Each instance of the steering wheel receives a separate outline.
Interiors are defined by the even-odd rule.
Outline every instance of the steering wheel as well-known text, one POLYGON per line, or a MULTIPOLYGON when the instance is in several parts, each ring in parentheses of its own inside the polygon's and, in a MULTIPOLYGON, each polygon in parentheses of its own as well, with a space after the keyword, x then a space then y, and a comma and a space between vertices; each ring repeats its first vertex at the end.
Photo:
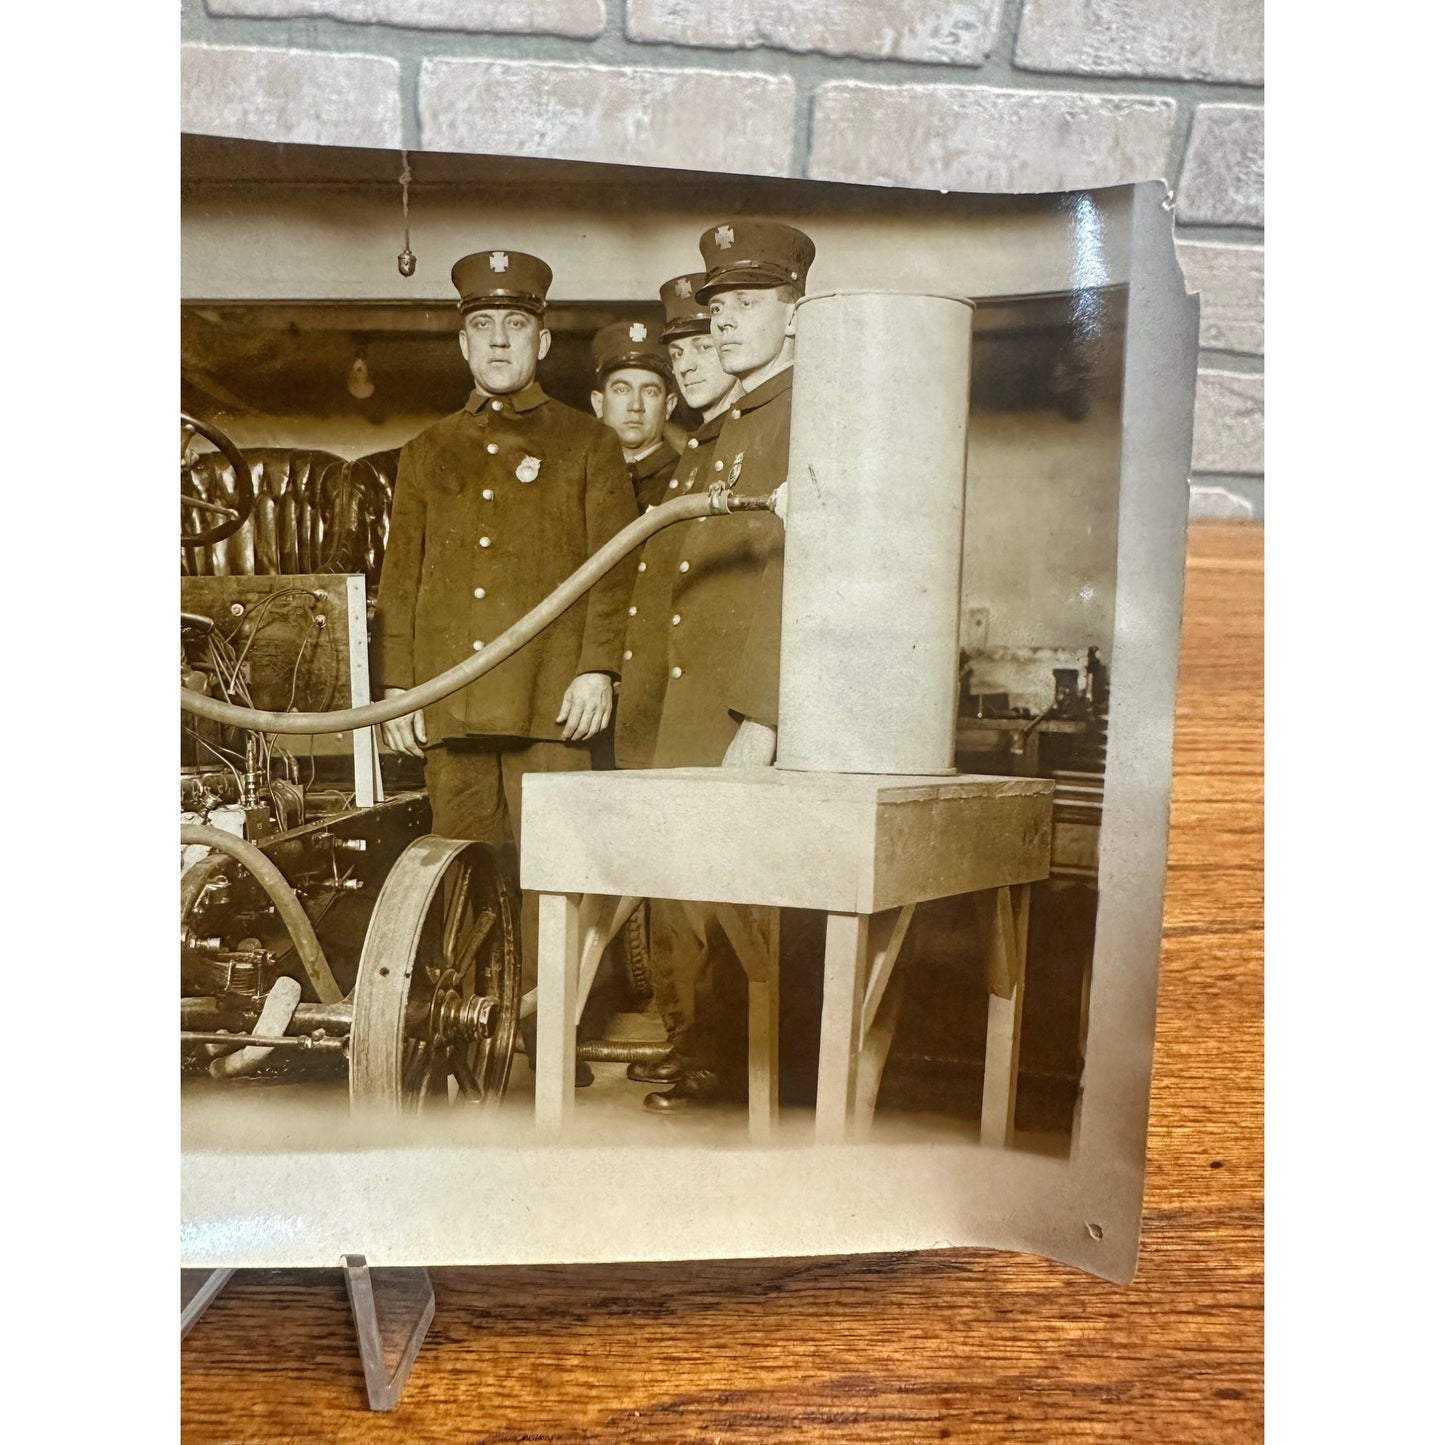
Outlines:
POLYGON ((203 547, 225 540, 237 532, 250 517, 255 501, 255 491, 250 467, 235 444, 219 429, 181 413, 182 534, 180 540, 183 547, 203 547), (185 481, 194 473, 199 457, 192 453, 192 443, 197 435, 210 442, 228 463, 235 481, 235 493, 228 504, 219 504, 188 494, 185 481), (212 527, 193 533, 184 531, 186 511, 218 514, 221 519, 212 527))

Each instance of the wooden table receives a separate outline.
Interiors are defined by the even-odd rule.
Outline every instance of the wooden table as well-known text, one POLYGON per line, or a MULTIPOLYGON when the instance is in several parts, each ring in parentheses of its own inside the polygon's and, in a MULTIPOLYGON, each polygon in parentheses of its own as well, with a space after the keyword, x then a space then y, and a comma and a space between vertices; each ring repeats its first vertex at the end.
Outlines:
POLYGON ((676 900, 718 918, 749 981, 749 1137, 767 1143, 778 1114, 778 908, 807 908, 827 913, 816 1122, 819 1142, 841 1142, 870 1119, 893 1032, 889 979, 917 903, 969 893, 988 897, 992 951, 1000 955, 992 983, 982 1125, 983 1142, 1003 1147, 1011 1133, 1017 1081, 1029 886, 1049 874, 1052 781, 988 776, 918 777, 792 772, 774 768, 689 768, 606 773, 532 774, 523 781, 521 885, 539 893, 536 1118, 542 1132, 561 1136, 574 1112, 577 1027, 604 948, 642 898, 676 900))
POLYGON ((396 1414, 369 1415, 341 1273, 241 1272, 182 1346, 182 1423, 186 1441, 630 1442, 959 1441, 1253 1442, 1263 1438, 1263 1168, 1262 527, 1214 523, 1191 529, 1177 731, 1175 785, 1142 1254, 1136 1282, 1121 1288, 1043 1259, 970 1250, 906 1256, 656 1265, 436 1270, 436 1319, 396 1414))

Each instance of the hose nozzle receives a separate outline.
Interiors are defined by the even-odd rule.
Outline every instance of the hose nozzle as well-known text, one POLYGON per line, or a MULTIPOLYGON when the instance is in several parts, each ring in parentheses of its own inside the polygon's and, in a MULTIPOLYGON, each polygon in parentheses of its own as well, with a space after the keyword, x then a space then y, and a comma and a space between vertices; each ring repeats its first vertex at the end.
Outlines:
POLYGON ((732 494, 726 484, 720 481, 710 484, 708 493, 711 512, 717 515, 725 515, 742 511, 778 511, 779 492, 775 491, 761 497, 742 497, 732 494))

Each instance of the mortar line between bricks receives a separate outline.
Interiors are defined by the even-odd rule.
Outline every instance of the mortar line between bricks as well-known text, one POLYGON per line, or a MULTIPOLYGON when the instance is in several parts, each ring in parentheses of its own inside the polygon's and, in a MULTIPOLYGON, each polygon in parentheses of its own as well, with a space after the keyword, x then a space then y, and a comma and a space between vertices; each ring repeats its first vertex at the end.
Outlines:
POLYGON ((790 175, 799 178, 806 177, 813 144, 813 123, 816 83, 806 84, 795 81, 794 102, 794 143, 790 175))
POLYGON ((1014 71, 1014 58, 1026 0, 1004 0, 1000 13, 998 28, 994 43, 985 59, 984 68, 996 63, 1010 71, 1014 71))
POLYGON ((1238 375, 1264 375, 1264 355, 1253 353, 1201 347, 1198 356, 1198 368, 1238 375))
POLYGON ((1190 474, 1189 480, 1191 485, 1214 486, 1229 489, 1239 486, 1250 487, 1259 487, 1264 479, 1261 473, 1213 472, 1195 471, 1190 474))
POLYGON ((1178 111, 1169 135, 1169 144, 1166 162, 1166 172, 1169 178, 1171 190, 1176 201, 1186 155, 1193 128, 1197 104, 1183 97, 1178 97, 1178 111))
POLYGON ((400 72, 399 82, 403 141, 404 148, 408 150, 421 150, 420 92, 420 61, 408 58, 399 58, 400 72))
POLYGON ((1174 233, 1176 242, 1199 244, 1226 244, 1244 246, 1264 250, 1265 228, 1234 225, 1213 226, 1198 222, 1181 224, 1176 222, 1174 233))

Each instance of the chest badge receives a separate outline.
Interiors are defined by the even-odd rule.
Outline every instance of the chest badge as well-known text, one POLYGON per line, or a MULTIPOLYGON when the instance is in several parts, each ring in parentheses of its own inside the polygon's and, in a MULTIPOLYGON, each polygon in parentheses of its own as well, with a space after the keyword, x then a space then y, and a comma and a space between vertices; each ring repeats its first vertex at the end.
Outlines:
POLYGON ((526 484, 534 482, 540 473, 541 459, 531 456, 525 456, 516 468, 515 474, 519 482, 526 484))
POLYGON ((740 452, 735 456, 727 477, 727 485, 731 488, 736 484, 740 477, 743 466, 744 453, 740 452))

